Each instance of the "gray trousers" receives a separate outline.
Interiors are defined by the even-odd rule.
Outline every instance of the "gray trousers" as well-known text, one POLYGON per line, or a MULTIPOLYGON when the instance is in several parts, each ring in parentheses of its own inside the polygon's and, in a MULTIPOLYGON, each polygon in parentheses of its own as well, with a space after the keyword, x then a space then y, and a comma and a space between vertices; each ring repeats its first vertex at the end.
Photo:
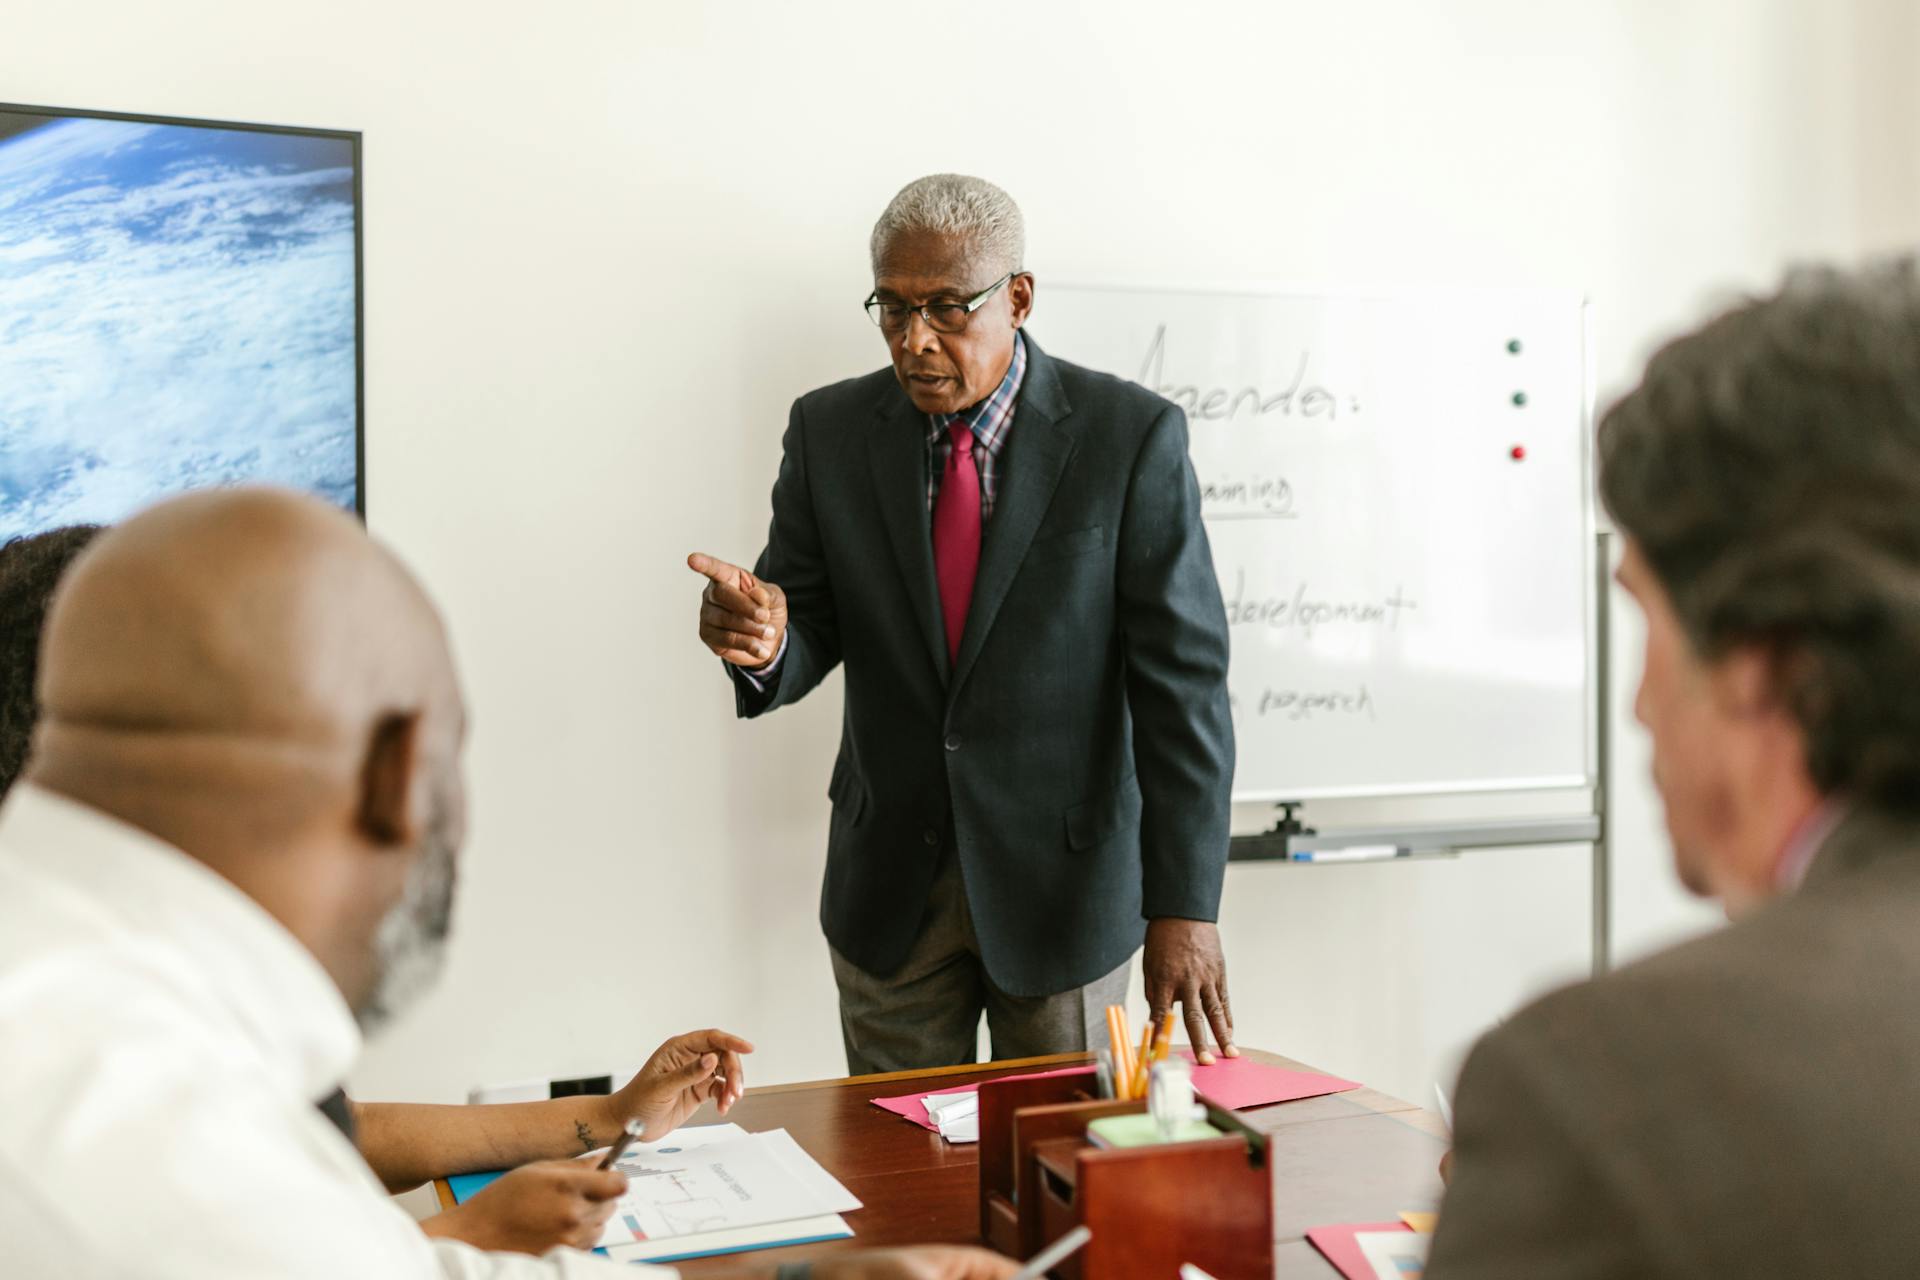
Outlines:
POLYGON ((842 1031, 850 1075, 904 1071, 976 1062, 979 1019, 986 1014, 994 1060, 1083 1051, 1105 1039, 1105 1007, 1125 1003, 1131 961, 1087 986, 1049 997, 1015 997, 998 990, 984 968, 956 857, 949 843, 930 895, 921 933, 902 968, 886 977, 869 974, 834 950, 832 960, 839 991, 842 1031))

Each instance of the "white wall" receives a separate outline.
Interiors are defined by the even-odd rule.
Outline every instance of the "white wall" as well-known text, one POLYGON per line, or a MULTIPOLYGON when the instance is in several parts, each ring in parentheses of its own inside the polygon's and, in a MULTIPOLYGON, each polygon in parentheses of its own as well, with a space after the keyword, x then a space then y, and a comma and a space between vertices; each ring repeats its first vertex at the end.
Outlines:
MULTIPOLYGON (((1788 259, 1854 255, 1910 237, 1920 213, 1920 36, 1900 0, 1537 2, 848 4, 438 0, 175 0, 11 6, 0 46, 0 95, 17 101, 364 129, 371 523, 415 564, 452 619, 473 706, 473 836, 449 981, 415 1018, 372 1052, 355 1083, 367 1096, 453 1099, 474 1082, 592 1069, 634 1059, 665 1033, 714 1021, 759 1038, 759 1081, 835 1074, 841 1067, 826 952, 813 921, 839 683, 762 724, 736 725, 723 678, 692 636, 696 584, 680 562, 694 548, 749 558, 759 546, 787 402, 806 388, 878 365, 884 352, 861 315, 867 227, 901 182, 933 169, 981 172, 1008 187, 1027 209, 1043 338, 1048 276, 1572 285, 1597 299, 1601 385, 1618 387, 1655 339, 1691 321, 1722 286, 1763 286, 1788 259)), ((1586 857, 1566 850, 1488 854, 1406 867, 1233 869, 1225 918, 1241 1036, 1417 1097, 1468 1037, 1539 986, 1586 966, 1586 857)), ((1635 662, 1620 661, 1619 941, 1630 952, 1710 919, 1672 889, 1639 740, 1624 721, 1635 662)))

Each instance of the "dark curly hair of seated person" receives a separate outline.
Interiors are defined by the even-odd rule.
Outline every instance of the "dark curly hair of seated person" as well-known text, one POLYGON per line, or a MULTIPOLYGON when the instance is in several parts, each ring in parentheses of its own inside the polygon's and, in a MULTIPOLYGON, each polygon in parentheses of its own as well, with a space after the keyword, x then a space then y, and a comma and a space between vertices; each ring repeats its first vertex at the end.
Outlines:
POLYGON ((73 525, 11 540, 0 546, 0 796, 4 796, 23 771, 39 709, 35 695, 40 639, 49 605, 62 574, 103 527, 98 525, 73 525))

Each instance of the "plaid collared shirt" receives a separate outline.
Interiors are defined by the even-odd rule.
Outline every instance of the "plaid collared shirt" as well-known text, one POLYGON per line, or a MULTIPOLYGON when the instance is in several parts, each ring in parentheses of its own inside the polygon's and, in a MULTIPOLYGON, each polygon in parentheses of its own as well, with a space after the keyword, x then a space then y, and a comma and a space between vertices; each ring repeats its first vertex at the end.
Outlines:
POLYGON ((977 439, 973 454, 979 471, 981 486, 981 516, 983 524, 991 518, 995 504, 998 458, 1007 438, 1027 364, 1024 336, 1016 333, 1015 350, 1007 373, 996 390, 972 409, 956 415, 930 414, 928 438, 928 509, 933 512, 951 448, 950 427, 957 421, 965 421, 977 439))
MULTIPOLYGON (((952 422, 965 420, 977 438, 974 453, 981 479, 982 525, 992 516, 996 490, 998 453, 1004 446, 1026 370, 1027 360, 1023 335, 1016 333, 1014 357, 1001 384, 991 395, 967 412, 956 415, 930 414, 927 444, 929 465, 928 488, 929 514, 934 509, 951 445, 949 429, 952 422)), ((779 649, 767 665, 757 671, 739 668, 742 675, 759 690, 783 662, 790 636, 783 634, 779 649)))

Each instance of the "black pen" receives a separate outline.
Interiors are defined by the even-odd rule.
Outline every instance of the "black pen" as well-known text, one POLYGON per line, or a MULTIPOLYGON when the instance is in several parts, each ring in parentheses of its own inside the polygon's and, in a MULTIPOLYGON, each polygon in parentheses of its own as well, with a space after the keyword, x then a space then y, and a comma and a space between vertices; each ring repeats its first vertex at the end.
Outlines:
POLYGON ((621 1134, 596 1168, 603 1170, 611 1169, 614 1163, 641 1134, 644 1128, 643 1122, 637 1118, 630 1118, 626 1123, 621 1134))

